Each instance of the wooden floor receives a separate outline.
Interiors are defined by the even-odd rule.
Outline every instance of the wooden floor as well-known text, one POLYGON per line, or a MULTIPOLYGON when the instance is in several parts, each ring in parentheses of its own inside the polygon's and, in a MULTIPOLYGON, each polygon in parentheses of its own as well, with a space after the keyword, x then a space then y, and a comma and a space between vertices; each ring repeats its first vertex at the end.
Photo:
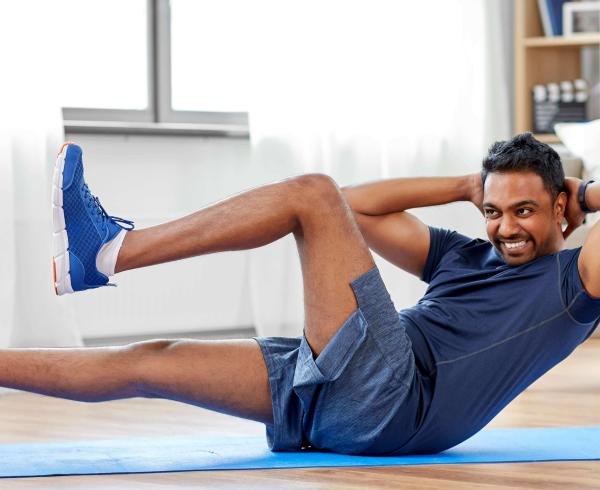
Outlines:
MULTIPOLYGON (((318 468, 314 469, 230 471, 206 471, 173 473, 0 479, 0 489, 39 489, 66 488, 70 489, 153 488, 210 488, 359 489, 374 488, 457 489, 474 488, 497 489, 513 488, 600 489, 600 461, 585 462, 561 462, 506 464, 438 465, 404 467, 318 468)), ((95 404, 87 404, 19 393, 0 396, 0 443, 96 439, 135 436, 201 435, 205 434, 254 435, 264 433, 263 425, 209 412, 195 407, 162 400, 135 399, 95 404)), ((545 376, 519 397, 489 425, 497 427, 532 427, 600 425, 600 339, 591 339, 567 360, 545 376)))

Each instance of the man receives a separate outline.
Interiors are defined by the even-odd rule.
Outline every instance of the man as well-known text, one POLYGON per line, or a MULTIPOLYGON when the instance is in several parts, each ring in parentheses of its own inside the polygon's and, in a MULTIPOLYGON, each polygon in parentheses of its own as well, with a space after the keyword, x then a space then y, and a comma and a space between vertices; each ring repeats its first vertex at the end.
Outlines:
POLYGON ((109 276, 122 271, 209 253, 260 247, 292 232, 296 239, 304 280, 305 334, 298 338, 260 338, 232 341, 154 340, 117 347, 69 349, 8 349, 1 352, 0 385, 60 397, 90 402, 132 397, 163 397, 266 423, 269 447, 274 450, 297 450, 307 446, 353 454, 400 454, 440 451, 460 443, 486 425, 505 405, 591 335, 600 316, 600 226, 594 227, 582 248, 564 251, 564 237, 582 223, 585 212, 600 208, 600 184, 564 178, 559 155, 527 133, 492 146, 479 174, 462 177, 393 179, 341 189, 325 175, 303 175, 254 189, 222 201, 183 218, 139 231, 128 221, 108 216, 84 182, 80 147, 65 143, 58 158, 54 191, 55 253, 55 284, 57 295, 107 285, 109 276), (489 240, 472 239, 448 230, 428 227, 404 210, 462 200, 473 202, 485 215, 489 240), (426 294, 415 307, 397 313, 375 265, 369 247, 398 266, 430 283, 426 294), (562 231, 564 217, 569 227, 562 231))

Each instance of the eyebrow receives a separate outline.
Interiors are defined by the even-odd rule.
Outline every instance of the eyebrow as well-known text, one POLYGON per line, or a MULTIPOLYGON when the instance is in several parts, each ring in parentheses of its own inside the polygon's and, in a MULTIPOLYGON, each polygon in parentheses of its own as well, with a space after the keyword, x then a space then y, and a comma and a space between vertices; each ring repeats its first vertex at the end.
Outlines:
MULTIPOLYGON (((527 205, 532 205, 538 207, 539 207, 539 205, 537 201, 533 200, 524 200, 516 203, 510 206, 509 208, 516 208, 521 207, 527 205)), ((498 207, 492 203, 490 202, 486 202, 482 204, 482 207, 492 207, 496 209, 498 209, 498 207)))

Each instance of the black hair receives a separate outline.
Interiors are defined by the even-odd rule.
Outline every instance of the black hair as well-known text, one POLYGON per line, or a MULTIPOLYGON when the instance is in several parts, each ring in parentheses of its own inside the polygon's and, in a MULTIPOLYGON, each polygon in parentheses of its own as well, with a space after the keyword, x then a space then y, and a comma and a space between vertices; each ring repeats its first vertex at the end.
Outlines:
POLYGON ((559 155, 550 146, 535 139, 530 132, 519 134, 507 141, 497 141, 488 149, 488 155, 483 159, 481 175, 484 184, 489 173, 519 172, 532 171, 541 177, 545 188, 551 195, 554 203, 560 192, 565 191, 565 177, 563 167, 559 155))

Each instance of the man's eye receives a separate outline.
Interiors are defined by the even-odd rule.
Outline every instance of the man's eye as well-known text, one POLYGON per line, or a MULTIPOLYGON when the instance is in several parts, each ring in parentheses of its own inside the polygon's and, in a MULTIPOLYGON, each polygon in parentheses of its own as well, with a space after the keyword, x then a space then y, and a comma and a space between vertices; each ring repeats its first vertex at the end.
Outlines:
POLYGON ((528 208, 521 208, 518 210, 518 214, 521 216, 526 216, 532 213, 534 211, 528 208))
POLYGON ((492 217, 495 215, 496 214, 493 214, 498 212, 495 210, 489 209, 485 209, 484 212, 485 212, 485 216, 492 217))

